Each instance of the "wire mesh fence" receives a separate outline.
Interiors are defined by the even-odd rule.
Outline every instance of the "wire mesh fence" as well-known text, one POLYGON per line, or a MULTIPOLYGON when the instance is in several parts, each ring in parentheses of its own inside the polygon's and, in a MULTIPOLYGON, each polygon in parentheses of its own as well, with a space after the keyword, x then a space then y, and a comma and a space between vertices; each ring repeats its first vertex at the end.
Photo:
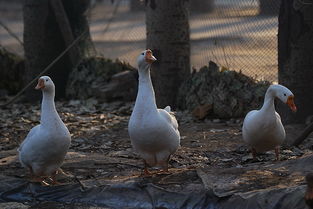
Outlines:
MULTIPOLYGON (((215 62, 220 65, 232 70, 241 71, 245 74, 260 79, 275 81, 277 80, 277 41, 278 19, 278 8, 281 0, 203 0, 204 1, 213 1, 214 9, 208 12, 198 12, 194 8, 190 15, 191 49, 191 63, 196 69, 208 64, 210 60, 215 62)), ((139 52, 146 47, 145 13, 143 9, 134 11, 130 10, 131 0, 115 0, 113 3, 108 0, 96 1, 92 2, 94 7, 90 15, 90 24, 92 37, 98 53, 108 58, 117 59, 128 62, 132 65, 136 67, 136 58, 139 52)), ((20 44, 18 44, 1 26, 0 31, 0 44, 9 47, 20 54, 22 50, 15 46, 20 44)), ((3 18, 3 22, 9 26, 13 32, 15 32, 19 38, 22 38, 23 30, 22 18, 7 19, 3 18)), ((202 1, 200 0, 189 0, 192 4, 196 1, 202 1)))
MULTIPOLYGON (((232 70, 240 71, 255 78, 273 81, 277 81, 277 44, 278 14, 279 0, 270 1, 260 0, 264 2, 253 0, 214 0, 214 10, 206 13, 204 12, 191 11, 190 19, 191 45, 191 60, 192 66, 199 68, 207 64, 211 60, 222 66, 232 70)), ((131 12, 129 8, 129 1, 123 0, 117 1, 112 5, 107 2, 103 2, 97 5, 93 13, 95 19, 108 19, 112 13, 114 7, 119 3, 117 11, 106 33, 101 33, 98 21, 94 21, 91 26, 94 40, 100 53, 107 57, 121 59, 135 65, 137 55, 145 46, 145 16, 144 11, 136 12, 131 12), (104 10, 109 12, 100 12, 104 10)))

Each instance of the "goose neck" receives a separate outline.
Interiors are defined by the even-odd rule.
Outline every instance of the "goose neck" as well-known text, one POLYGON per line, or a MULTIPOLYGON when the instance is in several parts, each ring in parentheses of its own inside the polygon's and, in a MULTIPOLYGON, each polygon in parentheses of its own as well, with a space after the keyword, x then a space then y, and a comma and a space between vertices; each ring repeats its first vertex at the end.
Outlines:
POLYGON ((55 124, 55 121, 61 121, 61 120, 56 110, 54 100, 54 93, 48 92, 43 92, 43 96, 41 108, 41 123, 44 127, 45 125, 50 126, 54 124, 55 124), (53 124, 51 124, 52 122, 53 124))
POLYGON ((145 69, 141 70, 140 68, 139 73, 139 79, 138 92, 136 100, 135 108, 142 108, 146 110, 157 110, 154 90, 152 84, 150 73, 150 69, 145 69))
POLYGON ((147 83, 152 83, 151 81, 151 77, 150 68, 148 67, 144 67, 143 69, 139 69, 138 73, 139 75, 139 84, 142 83, 140 84, 147 83))
POLYGON ((269 112, 267 111, 270 111, 275 112, 275 108, 274 101, 275 97, 274 92, 269 89, 266 93, 265 96, 263 105, 261 109, 261 110, 269 112))

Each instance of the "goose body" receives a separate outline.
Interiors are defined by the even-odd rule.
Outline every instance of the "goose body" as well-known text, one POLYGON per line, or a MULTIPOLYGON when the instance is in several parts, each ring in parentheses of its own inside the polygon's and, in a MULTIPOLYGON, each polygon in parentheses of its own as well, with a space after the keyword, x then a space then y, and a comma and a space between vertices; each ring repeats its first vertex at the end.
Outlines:
POLYGON ((264 152, 270 150, 275 149, 277 158, 279 157, 278 153, 278 149, 280 145, 284 142, 286 135, 285 130, 281 121, 280 115, 275 111, 274 100, 275 98, 279 98, 283 102, 289 105, 290 108, 294 111, 296 111, 296 107, 293 100, 294 96, 291 91, 287 88, 281 85, 271 85, 268 89, 265 95, 263 106, 260 110, 254 110, 249 112, 244 119, 242 131, 243 139, 252 149, 254 157, 256 152, 264 152))
POLYGON ((41 115, 40 124, 32 128, 18 149, 19 153, 19 159, 22 166, 28 168, 35 179, 40 179, 44 176, 54 176, 59 168, 62 164, 71 142, 71 137, 67 128, 59 116, 56 110, 54 100, 54 90, 55 92, 53 81, 47 76, 42 76, 39 80, 36 89, 42 89, 43 95, 41 110, 41 115))
POLYGON ((174 115, 172 114, 169 106, 163 109, 158 109, 156 105, 154 92, 150 75, 150 65, 155 60, 150 50, 146 50, 139 56, 138 61, 139 81, 138 92, 134 108, 129 121, 128 128, 129 134, 133 148, 143 159, 145 163, 145 172, 147 172, 146 165, 153 166, 160 166, 167 171, 169 158, 176 151, 180 144, 180 134, 178 130, 178 124, 174 115), (147 59, 150 55, 151 62, 147 59))

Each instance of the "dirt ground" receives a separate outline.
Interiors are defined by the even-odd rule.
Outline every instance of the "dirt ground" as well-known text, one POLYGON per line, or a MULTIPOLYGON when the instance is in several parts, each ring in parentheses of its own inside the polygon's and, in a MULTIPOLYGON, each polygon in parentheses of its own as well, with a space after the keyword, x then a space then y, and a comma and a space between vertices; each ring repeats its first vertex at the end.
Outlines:
MULTIPOLYGON (((304 185, 304 175, 311 170, 312 166, 303 166, 297 162, 311 157, 313 140, 309 137, 299 149, 285 145, 281 149, 281 161, 275 161, 274 151, 258 155, 258 160, 254 162, 247 146, 243 144, 241 133, 242 119, 221 120, 217 119, 207 119, 203 121, 194 120, 188 112, 175 112, 180 125, 179 129, 181 133, 181 146, 171 159, 170 164, 169 174, 159 174, 157 168, 153 170, 154 174, 149 177, 142 176, 143 163, 136 153, 132 150, 127 131, 127 124, 134 103, 125 104, 121 102, 107 103, 100 103, 96 100, 91 99, 86 101, 73 100, 56 103, 57 109, 72 135, 72 143, 62 169, 69 176, 59 175, 60 182, 64 185, 79 184, 81 188, 98 187, 102 185, 112 185, 130 182, 139 182, 143 184, 152 184, 173 192, 193 193, 213 189, 214 194, 219 197, 223 197, 239 193, 244 193, 272 188, 286 188, 304 185)), ((34 105, 19 103, 0 109, 0 162, 1 178, 14 178, 27 181, 29 173, 18 163, 16 150, 32 126, 38 124, 40 112, 39 104, 34 105)), ((305 127, 299 124, 298 126, 287 126, 286 130, 290 141, 305 127)), ((1 208, 24 208, 22 207, 9 206, 13 203, 0 203, 1 208)), ((28 203, 30 208, 41 208, 43 203, 28 203)))

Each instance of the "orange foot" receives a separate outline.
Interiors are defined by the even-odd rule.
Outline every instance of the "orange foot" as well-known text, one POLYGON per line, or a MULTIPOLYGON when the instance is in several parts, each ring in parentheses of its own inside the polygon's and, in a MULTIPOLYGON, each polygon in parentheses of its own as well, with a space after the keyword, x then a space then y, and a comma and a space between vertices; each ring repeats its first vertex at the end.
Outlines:
POLYGON ((153 175, 152 174, 148 169, 145 165, 145 167, 143 171, 143 176, 146 177, 153 175))

